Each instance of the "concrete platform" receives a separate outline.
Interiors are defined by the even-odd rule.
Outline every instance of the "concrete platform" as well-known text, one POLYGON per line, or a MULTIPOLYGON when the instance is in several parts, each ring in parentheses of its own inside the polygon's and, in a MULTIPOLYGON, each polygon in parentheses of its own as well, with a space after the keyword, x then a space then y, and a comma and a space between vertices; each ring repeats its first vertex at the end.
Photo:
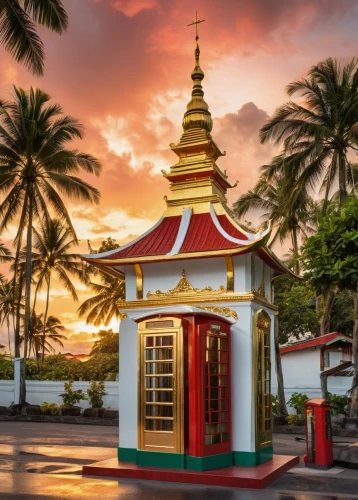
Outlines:
POLYGON ((161 481, 187 483, 242 488, 263 489, 291 468, 299 463, 299 457, 293 456, 274 455, 273 459, 265 463, 255 467, 237 467, 235 466, 207 471, 195 471, 184 469, 166 469, 154 467, 145 467, 127 462, 119 462, 116 458, 102 461, 89 465, 84 465, 82 469, 83 476, 93 476, 107 478, 116 478, 139 479, 161 481))

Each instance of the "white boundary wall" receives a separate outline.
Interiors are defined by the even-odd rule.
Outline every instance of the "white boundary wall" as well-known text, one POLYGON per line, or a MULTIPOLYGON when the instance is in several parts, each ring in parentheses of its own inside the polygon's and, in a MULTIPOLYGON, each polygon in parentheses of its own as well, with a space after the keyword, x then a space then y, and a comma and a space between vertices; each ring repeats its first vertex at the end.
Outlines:
MULTIPOLYGON (((44 402, 53 402, 58 404, 62 404, 62 400, 60 394, 64 392, 64 382, 54 381, 39 381, 29 380, 25 382, 27 391, 26 400, 29 404, 40 405, 44 402)), ((103 397, 104 407, 107 408, 118 409, 119 395, 119 386, 118 382, 105 382, 105 390, 107 394, 103 397)), ((0 380, 0 406, 9 406, 14 400, 14 381, 0 380)), ((81 381, 79 382, 74 382, 72 387, 76 390, 81 389, 86 394, 87 389, 90 387, 90 382, 81 381)), ((89 401, 85 400, 79 403, 78 406, 85 408, 90 407, 89 401)))

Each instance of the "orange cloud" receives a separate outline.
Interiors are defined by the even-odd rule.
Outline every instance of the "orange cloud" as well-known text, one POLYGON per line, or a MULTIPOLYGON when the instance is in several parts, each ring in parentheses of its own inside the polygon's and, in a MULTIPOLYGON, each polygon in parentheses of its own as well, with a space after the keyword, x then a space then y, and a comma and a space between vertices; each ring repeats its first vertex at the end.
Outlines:
POLYGON ((149 10, 158 8, 158 2, 155 0, 116 0, 110 3, 116 10, 121 12, 128 17, 132 17, 144 10, 149 10))

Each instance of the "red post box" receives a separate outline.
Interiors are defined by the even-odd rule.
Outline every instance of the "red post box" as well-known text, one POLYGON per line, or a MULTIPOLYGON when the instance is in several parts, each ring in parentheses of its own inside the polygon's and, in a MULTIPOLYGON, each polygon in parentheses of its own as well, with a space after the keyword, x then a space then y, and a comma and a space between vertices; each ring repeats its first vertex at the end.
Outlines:
POLYGON ((304 456, 305 466, 314 468, 327 469, 333 465, 333 454, 332 431, 331 423, 330 404, 325 400, 320 398, 316 398, 307 401, 305 404, 306 428, 307 455, 304 456))

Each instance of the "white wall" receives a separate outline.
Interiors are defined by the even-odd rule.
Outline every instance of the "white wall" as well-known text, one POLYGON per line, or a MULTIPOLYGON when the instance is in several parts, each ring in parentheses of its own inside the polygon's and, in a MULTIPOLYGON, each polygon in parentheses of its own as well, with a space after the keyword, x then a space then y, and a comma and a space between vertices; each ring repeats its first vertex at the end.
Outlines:
MULTIPOLYGON (((58 404, 62 404, 62 400, 60 394, 64 392, 64 382, 48 381, 34 381, 30 380, 26 382, 26 387, 27 391, 26 400, 29 404, 39 405, 45 402, 53 402, 58 404)), ((118 382, 105 382, 105 389, 107 394, 103 397, 104 407, 109 408, 118 409, 118 401, 119 387, 118 382)), ((0 381, 0 406, 9 406, 14 400, 13 381, 0 381)), ((91 383, 89 382, 80 381, 82 382, 73 382, 73 389, 82 389, 85 394, 91 383)), ((83 408, 90 407, 89 401, 86 400, 81 402, 77 405, 83 408)))
MULTIPOLYGON (((286 402, 290 399, 292 393, 296 392, 306 394, 309 398, 322 397, 321 391, 320 370, 320 349, 312 350, 306 349, 300 351, 292 352, 282 355, 281 360, 283 373, 286 402)), ((352 377, 328 377, 328 391, 334 394, 343 395, 352 387, 352 377)), ((277 378, 275 370, 274 359, 272 361, 273 368, 272 373, 272 394, 277 395, 277 378)), ((289 412, 294 410, 288 407, 289 412)))

